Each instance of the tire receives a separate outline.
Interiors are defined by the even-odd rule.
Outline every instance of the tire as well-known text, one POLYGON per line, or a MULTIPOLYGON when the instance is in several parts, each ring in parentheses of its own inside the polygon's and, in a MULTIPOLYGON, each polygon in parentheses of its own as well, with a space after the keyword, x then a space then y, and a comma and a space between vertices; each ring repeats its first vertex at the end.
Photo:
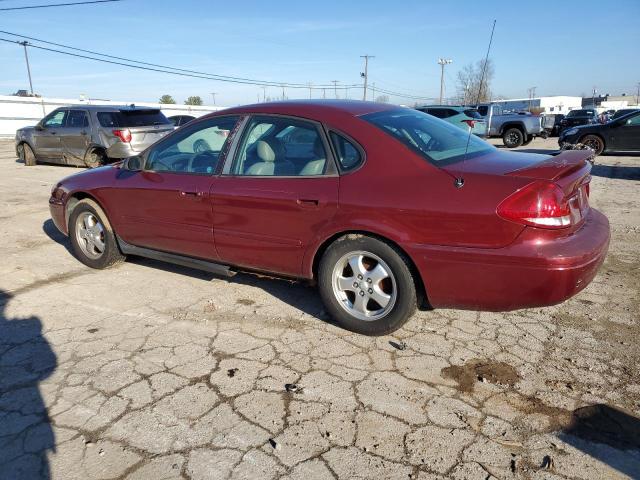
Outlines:
POLYGON ((105 213, 95 201, 88 199, 83 199, 76 204, 71 213, 69 220, 69 236, 76 258, 89 267, 97 269, 105 269, 122 261, 126 258, 120 251, 112 228, 105 213))
POLYGON ((534 137, 531 135, 529 135, 527 139, 528 140, 523 141, 522 146, 524 146, 528 145, 533 141, 534 137))
POLYGON ((604 150, 605 146, 604 142, 600 136, 594 135, 586 135, 585 137, 581 138, 579 142, 593 149, 596 156, 600 155, 604 150))
POLYGON ((518 128, 513 127, 506 130, 503 134, 503 144, 508 148, 515 148, 519 147, 523 144, 524 140, 524 136, 522 131, 518 128))
POLYGON ((96 168, 105 164, 106 160, 106 156, 102 150, 96 148, 89 151, 85 154, 84 161, 85 165, 89 168, 96 168))
POLYGON ((34 166, 38 163, 37 162, 35 155, 32 149, 27 143, 23 143, 22 145, 21 143, 22 149, 22 158, 24 162, 25 166, 34 166))
POLYGON ((321 297, 326 310, 340 327, 358 333, 372 336, 383 335, 397 330, 410 318, 417 308, 416 283, 407 257, 393 246, 383 241, 363 235, 348 235, 338 239, 329 246, 321 258, 318 271, 318 284, 321 297))

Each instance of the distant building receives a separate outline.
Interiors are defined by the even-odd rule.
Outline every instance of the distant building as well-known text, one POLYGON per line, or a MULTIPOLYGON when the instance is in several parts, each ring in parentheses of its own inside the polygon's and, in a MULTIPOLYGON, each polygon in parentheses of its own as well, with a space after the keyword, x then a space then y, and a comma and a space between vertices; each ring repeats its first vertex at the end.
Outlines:
POLYGON ((582 97, 566 96, 547 96, 532 98, 510 99, 493 101, 492 103, 501 106, 503 110, 515 112, 530 111, 535 113, 560 114, 566 114, 570 111, 576 109, 581 109, 583 100, 582 97))
POLYGON ((640 100, 637 95, 607 95, 600 95, 593 97, 584 97, 582 100, 583 107, 594 107, 600 110, 619 109, 623 108, 640 106, 640 100), (593 104, 595 99, 595 105, 593 104))

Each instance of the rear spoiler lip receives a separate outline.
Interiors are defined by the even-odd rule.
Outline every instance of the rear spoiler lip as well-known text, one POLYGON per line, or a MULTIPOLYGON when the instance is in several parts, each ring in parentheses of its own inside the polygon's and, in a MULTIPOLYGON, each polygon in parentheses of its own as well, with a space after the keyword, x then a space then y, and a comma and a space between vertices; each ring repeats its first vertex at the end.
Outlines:
POLYGON ((544 179, 554 181, 571 173, 581 169, 588 165, 588 171, 591 171, 591 160, 593 152, 589 150, 564 150, 551 153, 551 157, 539 163, 525 167, 506 173, 507 176, 544 179))

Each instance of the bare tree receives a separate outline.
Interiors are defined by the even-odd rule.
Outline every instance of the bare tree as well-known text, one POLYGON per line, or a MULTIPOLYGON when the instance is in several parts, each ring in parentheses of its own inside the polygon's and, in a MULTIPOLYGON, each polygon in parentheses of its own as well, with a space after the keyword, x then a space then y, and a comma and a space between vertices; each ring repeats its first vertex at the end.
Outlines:
POLYGON ((483 103, 491 100, 491 85, 494 75, 494 68, 492 60, 490 58, 487 62, 486 69, 483 76, 484 65, 485 61, 481 60, 474 64, 470 63, 457 73, 457 101, 466 105, 468 104, 483 103))

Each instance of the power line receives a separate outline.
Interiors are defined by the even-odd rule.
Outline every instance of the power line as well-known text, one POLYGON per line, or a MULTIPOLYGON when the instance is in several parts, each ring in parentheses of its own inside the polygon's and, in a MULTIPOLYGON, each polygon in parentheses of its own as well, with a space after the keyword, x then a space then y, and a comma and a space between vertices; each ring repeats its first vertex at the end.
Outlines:
POLYGON ((35 9, 42 8, 59 7, 66 6, 83 5, 92 4, 109 3, 123 1, 121 0, 95 0, 91 1, 87 1, 75 2, 52 4, 36 5, 31 6, 11 7, 0 8, 0 11, 11 11, 18 10, 35 9))

